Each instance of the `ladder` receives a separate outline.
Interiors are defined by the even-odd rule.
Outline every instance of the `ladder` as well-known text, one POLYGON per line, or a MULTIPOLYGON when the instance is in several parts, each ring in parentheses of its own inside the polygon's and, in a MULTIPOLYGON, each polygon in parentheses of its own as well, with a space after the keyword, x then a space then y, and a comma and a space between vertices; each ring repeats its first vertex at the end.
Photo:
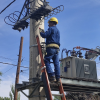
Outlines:
MULTIPOLYGON (((52 98, 51 88, 50 87, 48 76, 46 71, 46 67, 44 62, 44 59, 43 59, 42 49, 41 48, 39 37, 38 35, 36 36, 36 41, 37 41, 38 49, 39 50, 40 58, 41 58, 41 64, 43 65, 41 66, 41 72, 42 72, 42 80, 44 84, 44 89, 45 89, 46 97, 47 97, 47 100, 53 100, 53 98, 52 98)), ((61 96, 61 100, 66 100, 65 94, 64 94, 63 86, 60 78, 60 85, 57 86, 59 87, 59 92, 61 93, 58 96, 61 96)), ((56 96, 57 96, 57 95, 56 96)))

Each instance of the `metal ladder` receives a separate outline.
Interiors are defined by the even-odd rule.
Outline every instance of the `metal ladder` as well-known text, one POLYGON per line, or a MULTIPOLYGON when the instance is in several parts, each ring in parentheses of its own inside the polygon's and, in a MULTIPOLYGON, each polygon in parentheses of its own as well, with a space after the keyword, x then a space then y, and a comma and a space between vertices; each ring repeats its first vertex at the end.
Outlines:
MULTIPOLYGON (((36 39, 37 43, 40 56, 41 60, 42 67, 41 65, 42 78, 44 85, 45 92, 46 94, 47 100, 53 100, 52 96, 53 94, 52 95, 50 85, 48 77, 46 70, 46 67, 44 61, 41 47, 40 42, 38 35, 37 34, 36 39)), ((66 100, 65 94, 64 93, 63 86, 60 78, 60 85, 58 85, 60 94, 56 95, 58 94, 54 94, 54 95, 59 96, 61 96, 61 100, 66 100)))

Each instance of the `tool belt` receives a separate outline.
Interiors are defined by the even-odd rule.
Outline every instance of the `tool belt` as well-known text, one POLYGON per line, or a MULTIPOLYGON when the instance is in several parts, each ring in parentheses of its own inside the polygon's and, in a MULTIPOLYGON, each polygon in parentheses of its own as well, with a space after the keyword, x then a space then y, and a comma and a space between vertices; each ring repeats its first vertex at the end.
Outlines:
POLYGON ((46 48, 52 47, 50 48, 54 47, 52 48, 58 48, 59 50, 59 45, 57 44, 52 44, 54 43, 46 45, 46 48))

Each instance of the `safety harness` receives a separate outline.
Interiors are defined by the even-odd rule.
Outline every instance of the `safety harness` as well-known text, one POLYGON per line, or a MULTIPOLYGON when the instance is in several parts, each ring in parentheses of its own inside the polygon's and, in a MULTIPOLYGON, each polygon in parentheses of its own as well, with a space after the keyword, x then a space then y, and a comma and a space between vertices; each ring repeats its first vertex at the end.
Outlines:
POLYGON ((59 45, 57 44, 52 44, 54 43, 46 45, 46 48, 52 47, 57 48, 59 49, 59 45))

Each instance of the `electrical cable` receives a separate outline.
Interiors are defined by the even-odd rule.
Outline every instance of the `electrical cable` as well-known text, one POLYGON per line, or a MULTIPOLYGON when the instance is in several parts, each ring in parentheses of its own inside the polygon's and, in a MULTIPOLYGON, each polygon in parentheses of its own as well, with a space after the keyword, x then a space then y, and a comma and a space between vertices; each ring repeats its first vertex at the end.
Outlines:
MULTIPOLYGON (((6 24, 13 26, 17 23, 15 22, 17 22, 24 19, 25 17, 31 14, 36 10, 40 8, 42 6, 43 6, 49 2, 46 2, 46 0, 40 0, 43 4, 43 5, 38 2, 38 0, 37 1, 35 0, 32 1, 26 0, 21 11, 22 12, 16 11, 15 12, 10 14, 7 16, 6 16, 4 20, 6 24), (40 4, 40 7, 36 6, 35 5, 36 1, 39 6, 40 4), (34 7, 35 8, 30 8, 30 5, 33 5, 34 7), (8 19, 11 23, 11 24, 5 20, 8 19), (19 12, 19 15, 15 13, 18 12, 19 12), (17 18, 15 18, 16 15, 17 18)), ((56 15, 58 13, 62 12, 64 10, 64 6, 62 5, 61 5, 57 7, 52 9, 51 13, 49 13, 49 14, 44 16, 41 20, 45 19, 45 20, 49 18, 54 14, 56 15)), ((26 20, 24 21, 27 21, 29 20, 29 18, 26 20)))
POLYGON ((30 74, 24 71, 28 71, 29 69, 26 70, 20 70, 20 74, 24 74, 22 73, 27 74, 29 75, 30 74))
POLYGON ((1 56, 0 57, 0 58, 10 60, 15 62, 17 61, 14 61, 18 59, 12 59, 1 56))
POLYGON ((24 72, 20 72, 20 74, 24 74, 22 73, 29 75, 28 73, 24 72))
MULTIPOLYGON (((37 1, 37 3, 41 6, 43 5, 39 3, 38 0, 37 1)), ((44 2, 40 0, 42 3, 44 2)))
POLYGON ((14 66, 12 67, 5 72, 4 71, 3 75, 9 71, 14 68, 14 66))
MULTIPOLYGON (((0 58, 10 60, 16 62, 17 60, 17 59, 5 58, 7 57, 0 56, 0 58)), ((30 62, 28 61, 23 59, 26 57, 22 58, 22 59, 21 63, 23 61, 30 62)))
POLYGON ((30 62, 28 61, 23 59, 26 57, 22 57, 21 63, 23 61, 30 62))
POLYGON ((10 5, 16 1, 17 0, 13 0, 10 4, 5 7, 0 13, 0 14, 6 10, 10 5))
MULTIPOLYGON (((15 66, 19 66, 17 65, 8 63, 0 62, 0 63, 10 65, 15 66)), ((20 66, 21 67, 25 68, 29 68, 30 67, 20 66)))
POLYGON ((23 72, 24 71, 28 71, 30 69, 25 69, 27 70, 20 70, 23 72))

